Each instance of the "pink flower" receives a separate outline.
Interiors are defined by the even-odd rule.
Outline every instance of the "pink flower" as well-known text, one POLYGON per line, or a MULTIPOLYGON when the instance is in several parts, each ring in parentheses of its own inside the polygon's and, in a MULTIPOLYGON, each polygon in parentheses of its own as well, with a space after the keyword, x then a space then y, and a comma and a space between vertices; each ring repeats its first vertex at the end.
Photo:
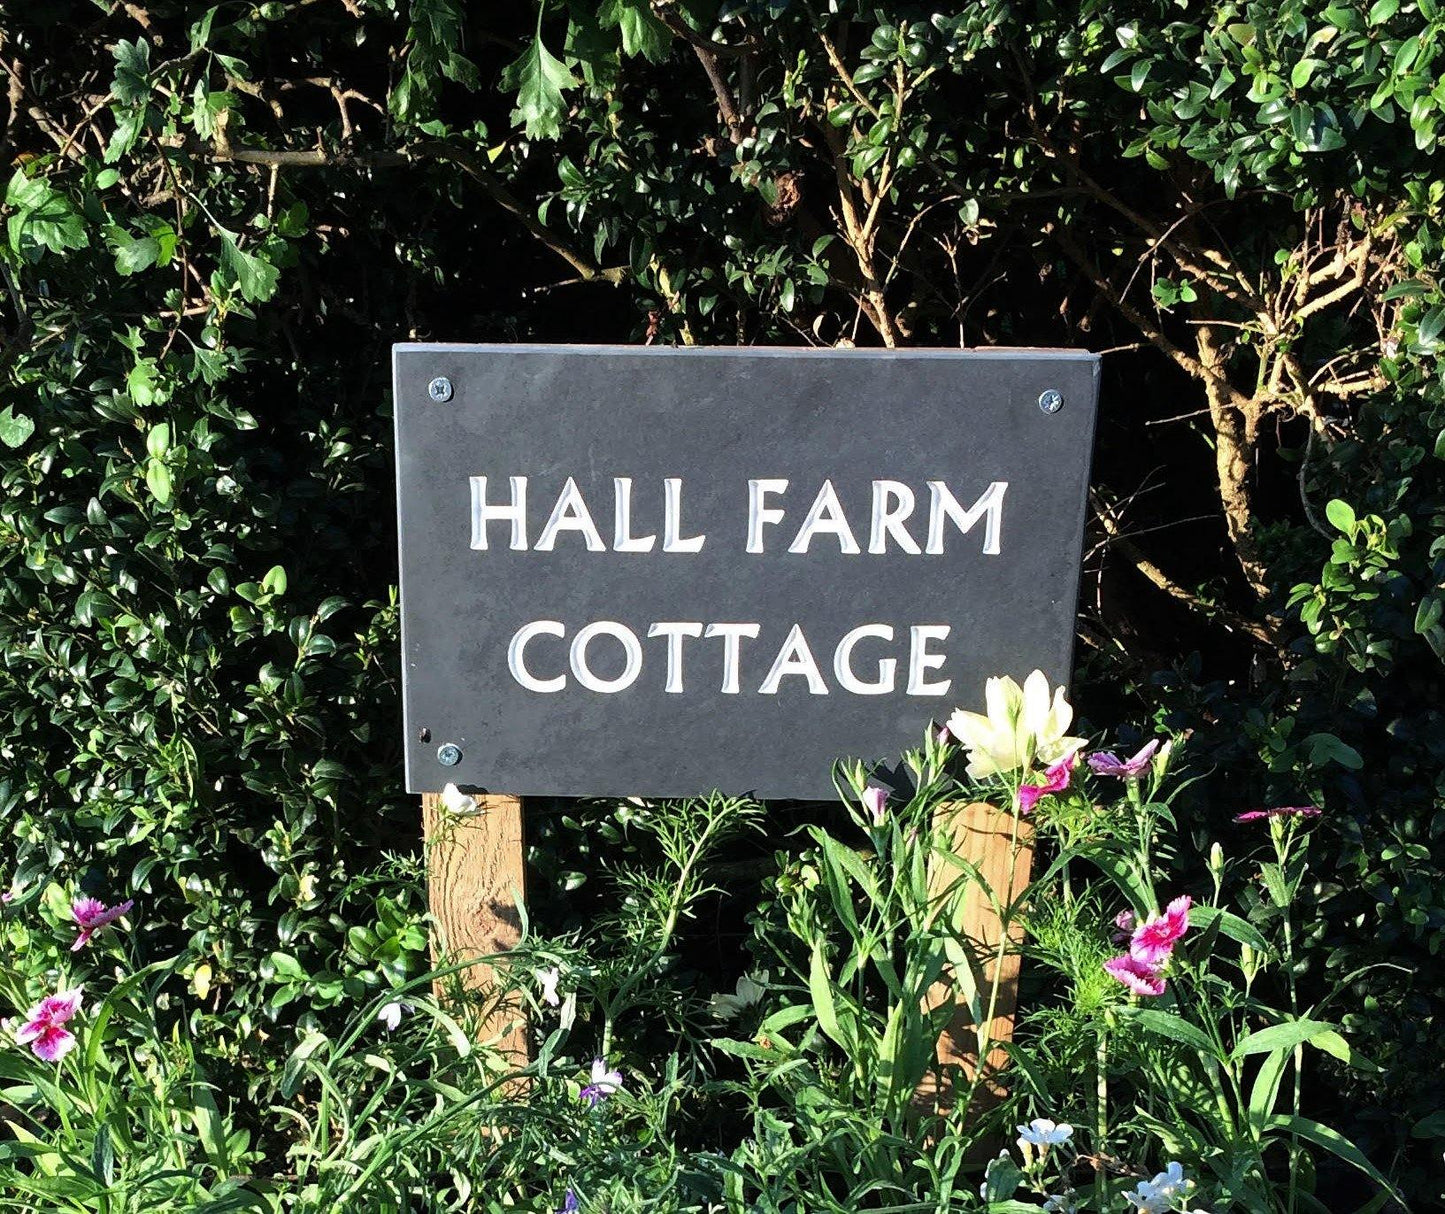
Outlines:
POLYGON ((885 820, 886 806, 889 794, 885 789, 870 786, 863 791, 861 798, 864 807, 870 814, 875 825, 881 826, 885 820))
POLYGON ((1186 894, 1170 902, 1162 915, 1153 916, 1136 928, 1130 942, 1130 956, 1149 967, 1159 967, 1171 956, 1174 945, 1186 934, 1188 926, 1188 913, 1193 901, 1186 894))
POLYGON ((1301 806, 1297 807, 1277 807, 1266 809, 1249 811, 1238 815, 1233 819, 1235 823, 1245 823, 1268 818, 1285 817, 1293 817, 1312 818, 1320 816, 1322 811, 1318 808, 1313 806, 1301 806))
POLYGON ((946 724, 938 727, 935 737, 936 744, 940 746, 947 745, 954 741, 953 735, 946 724))
POLYGON ((1046 770, 1044 783, 1040 784, 1026 784, 1021 786, 1018 793, 1018 810, 1025 815, 1030 814, 1044 795, 1060 792, 1069 786, 1072 770, 1077 760, 1077 752, 1068 755, 1046 770))
POLYGON ((1113 942, 1117 944, 1129 938, 1135 928, 1136 920, 1134 913, 1127 909, 1122 911, 1116 916, 1114 923, 1116 930, 1113 935, 1113 942))
POLYGON ((1137 995, 1156 997, 1163 994, 1166 984, 1158 969, 1127 953, 1104 962, 1104 970, 1137 995))
POLYGON ((1128 760, 1121 760, 1111 752, 1098 752, 1090 756, 1088 760, 1089 765, 1095 774, 1112 776, 1122 779, 1137 779, 1150 764, 1154 754, 1160 744, 1157 739, 1149 742, 1128 760))
POLYGON ((133 906, 133 900, 127 900, 113 908, 108 908, 97 899, 90 897, 81 897, 72 904, 72 916, 81 929, 80 933, 71 947, 71 951, 76 951, 86 945, 95 933, 130 911, 133 906))
POLYGON ((30 1044, 33 1053, 44 1061, 57 1063, 74 1045, 76 1040, 73 1034, 61 1026, 71 1018, 81 1006, 82 988, 76 988, 46 997, 26 1013, 26 1023, 17 1031, 16 1040, 19 1045, 30 1044))

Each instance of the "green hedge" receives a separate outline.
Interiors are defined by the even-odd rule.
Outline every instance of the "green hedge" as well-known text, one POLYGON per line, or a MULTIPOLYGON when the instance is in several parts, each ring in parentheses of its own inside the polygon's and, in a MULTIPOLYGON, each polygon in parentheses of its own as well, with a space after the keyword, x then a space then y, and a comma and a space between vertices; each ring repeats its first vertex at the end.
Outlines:
MULTIPOLYGON (((8 859, 20 884, 47 874, 142 900, 150 948, 187 950, 238 1063, 249 1041, 421 962, 414 895, 375 909, 364 895, 383 848, 415 855, 415 812, 399 791, 386 347, 397 338, 808 344, 1062 344, 1107 350, 1081 703, 1102 718, 1123 710, 1195 730, 1193 752, 1222 775, 1190 810, 1202 851, 1242 806, 1313 799, 1327 810, 1300 981, 1340 993, 1336 1010, 1385 1072, 1341 1090, 1362 1145, 1425 1189, 1442 1083, 1416 1060, 1441 1052, 1442 796, 1442 335, 1439 57, 1445 17, 1436 3, 978 3, 955 15, 904 4, 563 2, 487 14, 448 0, 217 7, 163 0, 143 6, 56 4, 6 17, 4 324, 0 531, 0 739, 8 859)), ((555 850, 538 860, 567 883, 555 850)))

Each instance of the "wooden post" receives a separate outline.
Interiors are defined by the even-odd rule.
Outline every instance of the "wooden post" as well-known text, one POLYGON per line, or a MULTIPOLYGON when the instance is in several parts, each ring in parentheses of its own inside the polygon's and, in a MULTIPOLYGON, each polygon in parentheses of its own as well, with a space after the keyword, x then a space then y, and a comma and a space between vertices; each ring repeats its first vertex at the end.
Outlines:
MULTIPOLYGON (((424 794, 422 799, 430 910, 435 923, 432 945, 433 963, 445 964, 485 958, 514 947, 522 938, 518 899, 526 898, 521 798, 503 795, 477 795, 477 813, 461 817, 443 810, 439 794, 424 794)), ((478 1024, 480 1039, 494 1043, 515 1065, 522 1066, 530 1059, 526 1010, 515 1001, 494 1003, 489 1000, 478 1024)), ((461 984, 468 990, 488 991, 493 984, 494 968, 481 961, 460 972, 461 984)))
MULTIPOLYGON (((983 967, 982 1004, 986 1010, 997 972, 997 992, 987 1036, 992 1045, 984 1060, 983 1081, 975 1091, 972 1108, 975 1112, 997 1102, 1005 1092, 995 1077, 1008 1060, 1002 1044, 1011 1041, 1017 1004, 1020 957, 1016 950, 1023 936, 1022 920, 1014 918, 1008 930, 1010 948, 995 968, 1003 924, 986 889, 991 889, 998 904, 1007 907, 1028 884, 1032 865, 1033 843, 1031 826, 1020 819, 1016 837, 1013 817, 986 803, 943 806, 934 820, 942 836, 951 839, 950 849, 978 870, 980 881, 966 878, 961 869, 935 857, 930 874, 930 892, 937 897, 961 877, 967 881, 958 929, 969 949, 988 958, 983 967)), ((915 1100, 924 1108, 945 1110, 953 1105, 953 1068, 960 1068, 971 1081, 978 1068, 979 1027, 960 998, 955 981, 936 982, 923 1003, 929 1011, 951 1001, 960 1007, 938 1041, 936 1067, 919 1087, 915 1100)))

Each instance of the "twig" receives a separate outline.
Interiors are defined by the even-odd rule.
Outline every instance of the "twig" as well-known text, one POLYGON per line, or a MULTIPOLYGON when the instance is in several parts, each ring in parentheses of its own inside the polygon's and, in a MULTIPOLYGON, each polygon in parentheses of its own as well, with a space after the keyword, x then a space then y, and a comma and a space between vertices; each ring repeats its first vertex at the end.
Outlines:
POLYGON ((1111 511, 1097 492, 1091 489, 1089 493, 1090 501, 1113 547, 1129 560, 1139 572, 1158 588, 1190 608, 1248 635, 1272 649, 1276 647, 1274 638, 1266 626, 1227 608, 1208 603, 1173 579, 1155 564, 1135 545, 1121 533, 1119 526, 1111 511))
POLYGON ((1229 383, 1219 371, 1206 369, 1202 363, 1179 347, 1150 322, 1139 310, 1125 300, 1068 234, 1056 226, 1053 233, 1065 255, 1084 273, 1107 300, 1156 347, 1192 376, 1206 383, 1217 383, 1218 389, 1237 407, 1249 406, 1251 402, 1229 383))
POLYGON ((720 66, 719 59, 750 55, 755 46, 752 39, 742 46, 732 46, 709 39, 697 33, 673 7, 658 0, 652 0, 651 7, 654 14, 670 31, 690 45, 701 63, 713 89, 719 112, 734 144, 740 143, 746 136, 745 108, 737 103, 720 66))
POLYGON ((572 267, 583 282, 605 281, 616 285, 627 278, 631 270, 625 266, 601 268, 575 248, 563 235, 545 225, 522 203, 479 153, 445 141, 423 141, 399 150, 356 151, 319 149, 301 150, 282 150, 190 143, 188 148, 215 162, 233 162, 273 168, 344 167, 373 168, 405 167, 419 161, 440 160, 455 164, 480 185, 498 206, 512 214, 532 236, 572 267))

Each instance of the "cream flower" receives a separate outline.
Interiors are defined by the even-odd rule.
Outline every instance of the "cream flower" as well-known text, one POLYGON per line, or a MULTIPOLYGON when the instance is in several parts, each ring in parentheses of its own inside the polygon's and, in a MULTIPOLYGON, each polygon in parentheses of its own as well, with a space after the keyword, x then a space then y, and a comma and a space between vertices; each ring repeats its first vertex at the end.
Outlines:
POLYGON ((1047 677, 1037 669, 1028 676, 1022 688, 1009 676, 989 678, 985 690, 986 714, 955 710, 946 727, 968 751, 967 774, 974 779, 982 779, 1019 769, 1056 764, 1082 747, 1086 739, 1065 735, 1074 715, 1062 687, 1055 689, 1051 698, 1047 677))
POLYGON ((472 816, 479 812, 477 800, 473 797, 462 793, 454 783, 449 783, 444 786, 440 799, 441 806, 449 814, 455 816, 472 816))

